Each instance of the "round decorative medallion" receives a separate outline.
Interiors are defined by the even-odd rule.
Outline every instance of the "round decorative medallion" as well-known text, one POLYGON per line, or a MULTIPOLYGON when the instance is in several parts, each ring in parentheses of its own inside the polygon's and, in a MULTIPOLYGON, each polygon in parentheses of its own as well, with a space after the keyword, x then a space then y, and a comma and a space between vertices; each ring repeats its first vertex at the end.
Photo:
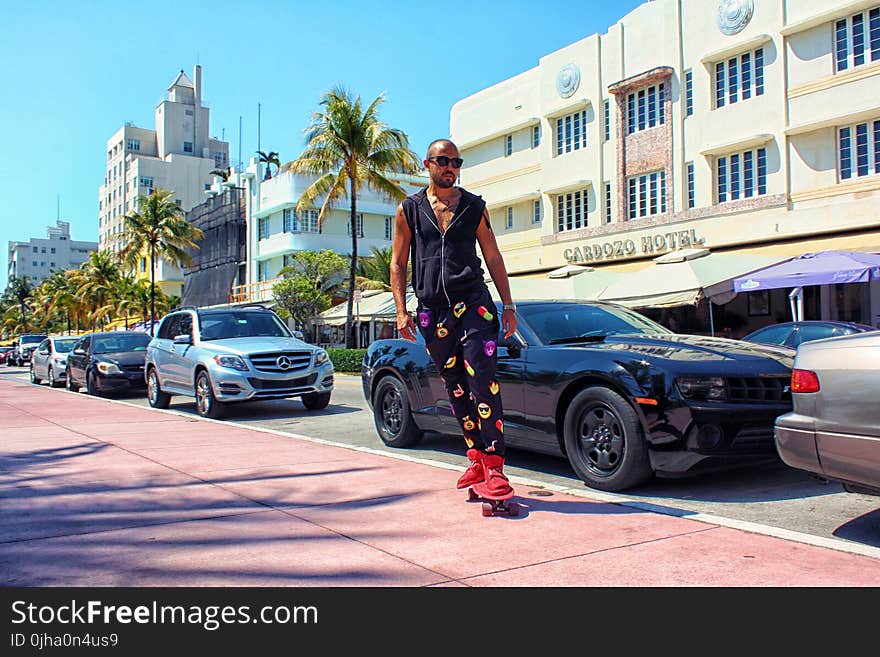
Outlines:
POLYGON ((717 10, 717 24, 720 31, 726 35, 733 35, 738 33, 746 27, 752 18, 754 10, 754 5, 753 0, 719 0, 717 10))
POLYGON ((576 91, 579 85, 580 77, 580 72, 578 67, 574 63, 563 66, 559 71, 556 80, 556 86, 559 97, 567 98, 573 95, 576 91))

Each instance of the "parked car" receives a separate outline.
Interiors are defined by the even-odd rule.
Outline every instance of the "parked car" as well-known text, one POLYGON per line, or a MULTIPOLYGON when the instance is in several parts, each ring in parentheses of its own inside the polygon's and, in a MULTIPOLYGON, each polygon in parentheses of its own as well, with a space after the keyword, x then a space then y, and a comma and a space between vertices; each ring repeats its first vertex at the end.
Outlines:
POLYGON ((63 385, 66 380, 66 367, 67 357, 74 344, 79 341, 79 337, 49 337, 41 342, 34 351, 31 358, 30 371, 30 379, 32 383, 37 384, 46 379, 50 387, 57 387, 63 385))
POLYGON ((792 374, 793 411, 778 418, 775 427, 775 442, 781 458, 788 465, 840 483, 850 492, 880 495, 880 347, 880 332, 871 332, 807 343, 799 347, 792 374))
POLYGON ((7 363, 7 358, 10 354, 13 348, 12 346, 2 346, 0 349, 0 363, 7 363))
POLYGON ((326 350, 306 343, 294 337, 290 330, 274 312, 260 306, 240 308, 208 309, 182 309, 165 316, 148 349, 146 371, 149 404, 157 408, 167 408, 172 395, 195 397, 198 415, 214 418, 221 417, 228 403, 245 401, 299 397, 307 409, 324 409, 329 403, 334 383, 334 369, 326 350))
POLYGON ((873 326, 848 322, 809 320, 794 322, 787 322, 770 325, 752 332, 741 339, 746 341, 782 345, 797 348, 801 343, 816 340, 875 330, 873 326))
POLYGON ((32 350, 49 336, 45 334, 35 333, 25 333, 17 337, 10 357, 7 357, 7 365, 20 367, 29 364, 32 350))
MULTIPOLYGON (((794 350, 725 339, 676 334, 630 309, 611 303, 561 300, 518 302, 518 329, 509 340, 499 334, 497 378, 503 395, 505 439, 510 446, 567 457, 577 475, 590 487, 611 491, 629 489, 657 475, 675 475, 760 460, 776 459, 772 430, 776 417, 791 410, 790 379, 794 350)), ((446 391, 420 337, 420 344, 397 339, 376 341, 366 351, 362 368, 363 392, 372 409, 378 434, 386 445, 404 447, 416 443, 427 430, 460 435, 459 425, 452 415, 446 391)))
POLYGON ((142 389, 145 387, 144 370, 146 351, 151 336, 141 332, 131 331, 113 331, 92 333, 82 337, 75 343, 67 357, 66 372, 66 389, 76 392, 83 386, 90 395, 100 395, 111 392, 142 389))

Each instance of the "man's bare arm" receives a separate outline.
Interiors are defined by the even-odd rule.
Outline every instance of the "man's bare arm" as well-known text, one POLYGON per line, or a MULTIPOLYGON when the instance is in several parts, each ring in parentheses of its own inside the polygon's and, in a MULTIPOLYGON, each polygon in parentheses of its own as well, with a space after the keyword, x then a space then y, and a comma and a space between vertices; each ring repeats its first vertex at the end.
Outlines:
POLYGON ((413 341, 416 339, 414 323, 406 308, 407 265, 409 257, 411 238, 411 233, 402 206, 398 205, 395 220, 395 230, 392 245, 392 257, 390 265, 390 276, 391 288, 396 307, 397 323, 397 328, 402 338, 413 341))
MULTIPOLYGON (((499 249, 490 223, 488 209, 484 208, 483 215, 478 228, 476 234, 483 256, 484 261, 501 298, 503 304, 513 304, 506 267, 499 249)), ((516 329, 517 322, 516 315, 513 311, 505 310, 502 314, 502 327, 505 337, 510 337, 516 329)))

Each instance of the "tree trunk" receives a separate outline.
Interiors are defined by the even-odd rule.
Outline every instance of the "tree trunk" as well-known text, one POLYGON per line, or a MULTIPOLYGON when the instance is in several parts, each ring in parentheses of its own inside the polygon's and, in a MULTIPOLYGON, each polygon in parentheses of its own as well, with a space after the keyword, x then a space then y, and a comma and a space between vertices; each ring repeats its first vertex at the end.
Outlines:
POLYGON ((155 244, 151 241, 150 248, 150 283, 151 287, 150 292, 150 335, 154 336, 155 310, 155 244))
POLYGON ((349 292, 347 306, 346 331, 345 338, 346 348, 350 349, 355 348, 356 329, 353 325, 353 310, 358 251, 357 220, 357 191, 354 176, 350 177, 351 197, 351 213, 350 218, 352 242, 351 262, 349 276, 349 292))

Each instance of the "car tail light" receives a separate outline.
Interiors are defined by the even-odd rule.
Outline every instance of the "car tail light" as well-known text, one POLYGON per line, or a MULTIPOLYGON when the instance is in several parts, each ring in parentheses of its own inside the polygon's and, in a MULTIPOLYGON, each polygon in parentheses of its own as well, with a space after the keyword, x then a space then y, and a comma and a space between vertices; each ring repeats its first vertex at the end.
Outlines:
POLYGON ((792 369, 791 386, 792 393, 814 393, 820 391, 820 385, 818 377, 816 373, 808 370, 792 369))

